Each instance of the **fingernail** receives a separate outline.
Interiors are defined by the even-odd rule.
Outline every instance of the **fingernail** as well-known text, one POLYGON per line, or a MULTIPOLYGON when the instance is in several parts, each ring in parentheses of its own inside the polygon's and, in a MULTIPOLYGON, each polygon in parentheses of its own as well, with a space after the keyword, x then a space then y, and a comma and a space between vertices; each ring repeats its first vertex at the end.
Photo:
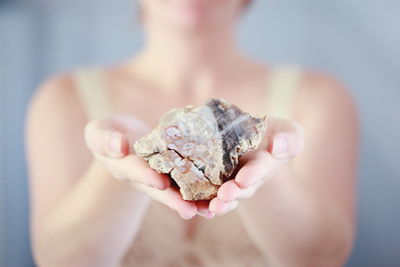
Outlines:
POLYGON ((191 219, 193 216, 185 216, 181 214, 180 216, 184 219, 187 220, 191 219))
POLYGON ((214 214, 208 209, 199 209, 197 213, 202 216, 207 217, 211 214, 214 214))
POLYGON ((117 153, 121 153, 121 149, 122 139, 120 135, 113 133, 112 132, 109 143, 109 147, 111 151, 112 152, 117 153))
POLYGON ((275 137, 273 141, 273 145, 272 154, 276 155, 280 155, 286 152, 287 152, 288 147, 288 143, 287 139, 283 137, 278 136, 276 137, 275 137))
POLYGON ((198 210, 198 212, 197 213, 202 216, 206 216, 209 212, 210 211, 204 210, 198 210))

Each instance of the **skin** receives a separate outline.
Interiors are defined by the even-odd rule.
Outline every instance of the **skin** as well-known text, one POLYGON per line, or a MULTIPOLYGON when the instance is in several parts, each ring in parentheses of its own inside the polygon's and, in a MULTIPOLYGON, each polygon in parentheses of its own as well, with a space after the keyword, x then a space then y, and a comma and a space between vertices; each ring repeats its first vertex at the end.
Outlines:
POLYGON ((202 216, 209 219, 235 209, 254 241, 270 261, 271 266, 342 266, 351 251, 354 233, 354 190, 358 144, 358 123, 354 104, 344 86, 333 78, 318 72, 305 71, 300 83, 290 119, 270 118, 268 131, 260 148, 241 159, 241 168, 235 177, 221 186, 217 197, 210 201, 191 202, 182 200, 178 191, 171 187, 168 177, 157 173, 131 152, 132 143, 156 125, 160 116, 169 109, 190 104, 197 105, 212 97, 222 97, 253 114, 265 113, 265 107, 260 95, 265 94, 265 77, 269 77, 270 66, 264 66, 242 55, 234 45, 234 25, 245 3, 239 0, 219 1, 171 1, 147 0, 141 3, 142 22, 146 33, 146 44, 141 52, 117 65, 107 68, 105 78, 110 99, 117 115, 94 121, 88 121, 69 73, 50 78, 41 85, 31 102, 27 120, 27 153, 29 165, 31 194, 31 220, 33 252, 39 266, 117 266, 134 241, 150 201, 159 201, 177 212, 184 220, 176 227, 188 232, 202 216))

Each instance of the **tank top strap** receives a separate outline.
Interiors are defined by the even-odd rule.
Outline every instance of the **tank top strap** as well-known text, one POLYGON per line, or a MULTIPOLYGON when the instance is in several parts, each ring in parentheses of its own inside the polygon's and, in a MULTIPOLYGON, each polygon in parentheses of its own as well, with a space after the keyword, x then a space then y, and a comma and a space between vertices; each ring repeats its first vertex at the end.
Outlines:
POLYGON ((298 89, 301 76, 301 67, 293 65, 287 66, 279 66, 272 69, 268 78, 266 91, 267 90, 266 104, 268 115, 276 117, 287 118, 291 117, 292 108, 295 98, 296 94, 296 90, 298 89))
POLYGON ((77 71, 74 75, 74 80, 78 95, 80 99, 86 113, 89 119, 95 119, 103 117, 109 114, 110 110, 110 105, 109 100, 107 95, 106 86, 104 79, 104 71, 99 68, 92 68, 88 69, 81 69, 77 71))

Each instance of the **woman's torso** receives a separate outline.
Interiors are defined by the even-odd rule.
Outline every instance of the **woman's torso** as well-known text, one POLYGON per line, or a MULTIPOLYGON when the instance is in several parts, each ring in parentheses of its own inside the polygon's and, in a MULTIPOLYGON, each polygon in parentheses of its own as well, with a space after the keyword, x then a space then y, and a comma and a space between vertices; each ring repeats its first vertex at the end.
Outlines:
MULTIPOLYGON (((171 210, 163 204, 153 201, 149 207, 142 223, 141 229, 124 259, 122 266, 238 266, 266 266, 266 260, 263 254, 254 243, 241 222, 239 215, 235 210, 222 216, 218 216, 211 220, 198 217, 188 221, 180 218, 175 211, 171 210)), ((90 117, 102 116, 108 113, 126 113, 138 117, 152 127, 156 126, 159 118, 162 114, 172 108, 192 104, 197 105, 212 97, 221 97, 253 114, 269 114, 285 105, 290 105, 288 100, 284 103, 279 98, 287 98, 284 94, 276 95, 275 87, 282 83, 282 78, 292 79, 292 83, 286 83, 286 87, 294 87, 297 76, 287 71, 285 76, 277 78, 274 72, 256 67, 253 71, 243 72, 243 78, 233 78, 234 82, 226 84, 208 94, 201 94, 189 93, 179 93, 158 89, 135 78, 125 69, 111 70, 98 70, 80 71, 78 81, 78 87, 85 87, 92 91, 83 98, 83 105, 92 110, 90 117), (88 104, 87 97, 92 99, 92 104, 88 104), (271 97, 277 100, 271 102, 271 97), (79 82, 83 79, 84 83, 79 82)), ((282 116, 285 114, 272 114, 282 116)))
POLYGON ((135 241, 131 247, 124 260, 123 266, 167 266, 165 267, 195 266, 265 266, 266 260, 246 232, 236 211, 230 212, 222 216, 217 216, 210 220, 198 217, 188 221, 182 219, 173 211, 162 204, 156 202, 152 202, 143 221, 141 229, 135 241))

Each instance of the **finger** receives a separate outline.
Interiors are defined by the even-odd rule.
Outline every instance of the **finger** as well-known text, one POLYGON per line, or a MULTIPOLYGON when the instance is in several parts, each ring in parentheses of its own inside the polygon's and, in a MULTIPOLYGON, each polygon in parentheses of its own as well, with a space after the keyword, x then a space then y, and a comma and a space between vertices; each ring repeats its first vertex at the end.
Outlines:
POLYGON ((131 152, 133 144, 139 137, 148 131, 148 127, 142 122, 130 116, 124 115, 116 115, 102 119, 90 121, 85 128, 85 138, 87 146, 93 153, 113 158, 121 158, 131 152))
POLYGON ((264 180, 260 179, 256 184, 243 189, 238 186, 234 180, 231 180, 226 182, 222 185, 221 186, 218 191, 218 198, 224 201, 225 202, 231 202, 235 200, 249 199, 250 198, 254 195, 258 188, 263 184, 264 180))
POLYGON ((133 184, 134 187, 148 194, 150 197, 159 202, 178 212, 180 216, 184 219, 189 219, 194 217, 197 213, 197 207, 195 202, 187 201, 183 200, 182 196, 176 188, 170 187, 165 190, 161 191, 157 189, 141 184, 133 184))
POLYGON ((107 168, 115 178, 126 180, 137 183, 143 184, 163 190, 169 187, 171 182, 169 177, 165 174, 161 174, 152 169, 147 163, 146 161, 136 156, 136 155, 131 154, 121 159, 114 159, 103 157, 97 157, 101 162, 107 166, 107 168))
POLYGON ((208 219, 210 219, 214 217, 215 215, 215 213, 211 212, 209 209, 209 205, 210 201, 206 200, 195 201, 197 208, 198 212, 197 210, 198 215, 199 215, 208 219))
POLYGON ((222 200, 217 197, 217 198, 212 199, 210 202, 209 208, 211 212, 215 213, 217 215, 222 215, 233 209, 237 207, 238 203, 238 201, 236 200, 228 202, 226 202, 222 200))
POLYGON ((242 189, 247 188, 255 184, 259 181, 268 177, 274 173, 282 163, 278 160, 274 158, 268 153, 264 151, 259 151, 253 155, 253 157, 246 162, 236 175, 234 180, 238 186, 242 189))
POLYGON ((238 200, 248 199, 254 196, 254 195, 261 185, 265 183, 263 182, 265 181, 261 180, 260 181, 256 183, 256 184, 244 189, 242 189, 236 198, 238 200))
POLYGON ((304 132, 303 127, 299 124, 293 121, 285 119, 275 118, 268 118, 268 127, 265 136, 267 140, 267 150, 275 157, 279 159, 286 158, 292 158, 302 153, 304 145, 304 132))
POLYGON ((232 202, 226 202, 222 200, 217 197, 210 201, 209 207, 210 211, 216 214, 217 215, 221 215, 225 213, 232 202))
POLYGON ((304 144, 303 145, 302 137, 297 133, 293 133, 283 132, 285 133, 280 133, 274 136, 270 146, 269 150, 274 157, 278 159, 289 159, 297 156, 302 153, 304 144))
POLYGON ((235 200, 241 193, 242 189, 236 184, 235 180, 229 180, 221 185, 221 186, 218 190, 217 194, 218 198, 224 201, 225 202, 229 202, 235 200))
POLYGON ((112 158, 121 158, 128 154, 129 150, 129 144, 128 139, 125 135, 120 132, 112 130, 108 130, 100 129, 97 121, 93 121, 88 123, 85 129, 85 137, 86 143, 88 147, 93 153, 112 158))
POLYGON ((121 132, 126 136, 127 136, 129 144, 129 153, 133 153, 133 144, 140 138, 146 134, 150 132, 150 128, 142 121, 132 116, 128 115, 121 114, 119 115, 114 115, 108 118, 113 122, 113 127, 114 125, 115 129, 121 132))

